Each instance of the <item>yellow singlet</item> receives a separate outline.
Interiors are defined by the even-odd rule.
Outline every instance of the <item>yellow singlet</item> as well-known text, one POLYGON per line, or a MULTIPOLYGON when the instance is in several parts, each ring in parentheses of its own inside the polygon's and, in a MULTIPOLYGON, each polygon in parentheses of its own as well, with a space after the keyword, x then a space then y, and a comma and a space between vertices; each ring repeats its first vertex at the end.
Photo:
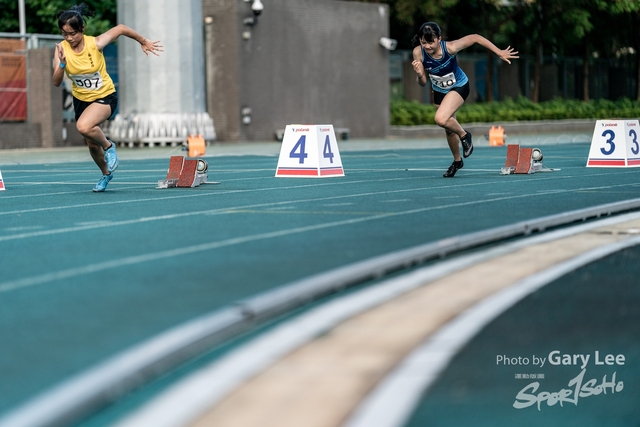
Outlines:
POLYGON ((65 72, 72 82, 72 93, 74 97, 86 102, 91 102, 104 97, 115 92, 115 87, 111 78, 106 70, 106 64, 103 53, 98 50, 95 41, 95 37, 84 35, 84 47, 83 51, 75 54, 66 40, 61 43, 66 57, 66 63, 65 72))

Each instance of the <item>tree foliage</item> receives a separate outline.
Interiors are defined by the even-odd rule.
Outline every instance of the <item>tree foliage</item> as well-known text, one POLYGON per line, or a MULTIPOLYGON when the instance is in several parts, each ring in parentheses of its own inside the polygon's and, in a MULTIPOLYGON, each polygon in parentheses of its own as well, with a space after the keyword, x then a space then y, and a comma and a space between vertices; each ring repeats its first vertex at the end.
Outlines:
MULTIPOLYGON (((57 0, 25 0, 25 13, 27 33, 58 34, 57 19, 58 13, 71 7, 74 3, 73 1, 57 0)), ((97 16, 87 19, 87 35, 97 35, 103 33, 116 23, 117 9, 117 0, 83 0, 97 16)), ((0 0, 0 32, 19 32, 18 0, 0 0)))
MULTIPOLYGON (((637 96, 640 100, 640 0, 354 0, 387 3, 392 11, 391 36, 398 39, 398 48, 411 49, 410 38, 424 21, 435 21, 439 23, 445 37, 451 40, 473 33, 481 34, 501 47, 511 46, 517 49, 521 55, 535 56, 534 87, 532 97, 536 101, 540 85, 540 70, 545 57, 567 56, 581 58, 584 65, 584 97, 588 99, 588 75, 590 62, 595 58, 622 58, 626 56, 635 61, 637 96)), ((492 80, 491 70, 487 72, 487 88, 492 80)))
MULTIPOLYGON (((511 45, 522 54, 536 56, 534 92, 533 98, 536 99, 540 83, 539 69, 545 56, 570 56, 583 58, 585 79, 584 94, 588 98, 588 67, 592 58, 618 58, 626 56, 634 58, 638 92, 636 97, 640 100, 640 0, 351 0, 364 2, 388 4, 391 12, 390 28, 392 37, 398 40, 398 48, 411 49, 411 39, 423 22, 430 21, 438 22, 446 39, 455 39, 471 33, 482 34, 502 48, 511 45)), ((71 6, 73 2, 62 0, 25 0, 27 33, 58 34, 57 14, 71 6)), ((104 32, 116 23, 117 0, 78 0, 86 2, 97 15, 87 20, 87 34, 94 35, 104 32)), ((18 0, 0 0, 0 32, 19 32, 18 0)), ((490 69, 487 74, 487 85, 491 85, 492 77, 490 69)), ((477 46, 469 50, 483 51, 477 46)))

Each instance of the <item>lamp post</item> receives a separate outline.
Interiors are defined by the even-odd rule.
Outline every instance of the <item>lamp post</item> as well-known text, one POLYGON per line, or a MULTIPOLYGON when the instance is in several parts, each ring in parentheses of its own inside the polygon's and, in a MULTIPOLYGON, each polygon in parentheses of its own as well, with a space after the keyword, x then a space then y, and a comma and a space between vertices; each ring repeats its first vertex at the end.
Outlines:
POLYGON ((23 0, 19 0, 18 2, 19 16, 19 28, 20 34, 26 34, 26 27, 25 6, 25 1, 23 0))

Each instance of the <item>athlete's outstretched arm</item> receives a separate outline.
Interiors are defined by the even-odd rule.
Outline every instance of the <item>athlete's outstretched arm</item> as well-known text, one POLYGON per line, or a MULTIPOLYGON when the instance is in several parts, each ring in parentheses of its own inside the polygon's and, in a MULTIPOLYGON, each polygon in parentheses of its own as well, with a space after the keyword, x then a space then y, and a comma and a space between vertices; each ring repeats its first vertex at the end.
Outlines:
POLYGON ((484 37, 477 34, 472 34, 453 41, 447 42, 447 49, 451 55, 455 55, 460 51, 477 43, 486 48, 495 54, 501 59, 510 64, 511 63, 509 59, 519 58, 517 51, 509 46, 505 50, 500 49, 490 41, 484 37))
POLYGON ((120 23, 119 25, 96 37, 96 45, 101 52, 108 44, 109 44, 116 40, 119 36, 123 35, 136 41, 141 44, 142 50, 148 57, 150 52, 157 56, 159 56, 158 52, 163 52, 163 47, 160 43, 160 41, 150 41, 132 29, 120 23))

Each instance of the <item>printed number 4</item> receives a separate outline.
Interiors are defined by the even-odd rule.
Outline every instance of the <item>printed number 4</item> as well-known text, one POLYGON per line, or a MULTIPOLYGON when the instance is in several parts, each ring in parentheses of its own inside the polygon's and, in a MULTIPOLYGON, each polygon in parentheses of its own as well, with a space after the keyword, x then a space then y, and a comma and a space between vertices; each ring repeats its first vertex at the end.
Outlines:
POLYGON ((306 135, 302 135, 291 151, 290 154, 290 158, 299 158, 299 164, 303 164, 308 155, 305 150, 306 135))
POLYGON ((334 154, 332 153, 331 148, 329 135, 327 135, 325 141, 323 152, 323 156, 324 158, 328 158, 330 159, 330 163, 333 163, 334 154))
MULTIPOLYGON (((296 158, 299 160, 299 164, 303 164, 308 155, 305 148, 306 144, 306 135, 302 135, 290 152, 289 155, 290 158, 296 158)), ((323 152, 323 157, 329 159, 331 164, 333 162, 334 155, 331 149, 330 139, 327 134, 325 141, 323 152)))
POLYGON ((609 144, 609 149, 607 150, 606 151, 604 147, 600 149, 603 155, 608 155, 612 154, 615 150, 615 145, 613 141, 615 136, 615 133, 611 130, 605 130, 602 135, 604 137, 608 137, 608 138, 605 142, 605 144, 609 144))

